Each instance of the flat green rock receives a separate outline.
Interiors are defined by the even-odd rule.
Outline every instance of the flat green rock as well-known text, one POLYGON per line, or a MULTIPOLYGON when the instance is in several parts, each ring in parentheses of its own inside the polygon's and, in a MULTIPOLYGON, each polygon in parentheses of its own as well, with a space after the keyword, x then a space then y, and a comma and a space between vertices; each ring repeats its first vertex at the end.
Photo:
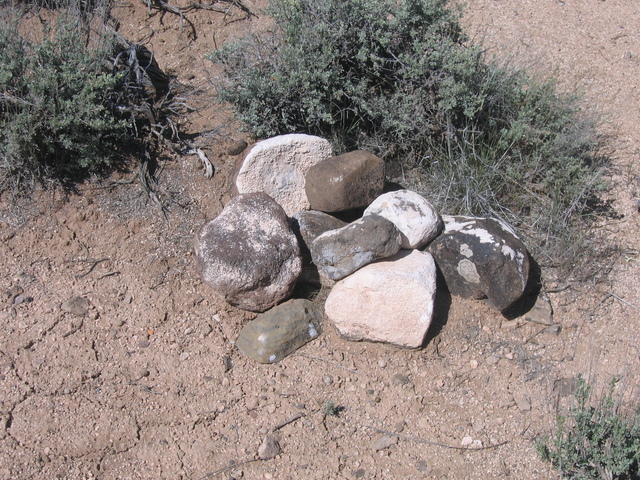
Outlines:
POLYGON ((236 342, 236 346, 247 356, 260 363, 274 363, 281 360, 312 340, 318 337, 321 332, 320 328, 323 317, 322 310, 309 300, 301 299, 294 299, 279 305, 259 315, 253 320, 243 327, 236 342))

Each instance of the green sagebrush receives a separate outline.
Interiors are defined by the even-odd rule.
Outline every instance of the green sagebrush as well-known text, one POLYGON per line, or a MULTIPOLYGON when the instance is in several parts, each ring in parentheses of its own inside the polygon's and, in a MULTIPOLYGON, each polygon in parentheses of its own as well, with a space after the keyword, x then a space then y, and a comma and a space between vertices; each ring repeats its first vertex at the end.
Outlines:
POLYGON ((610 391, 598 408, 589 405, 590 393, 591 389, 582 377, 579 377, 576 393, 576 405, 571 409, 569 417, 559 417, 557 432, 551 437, 537 443, 536 447, 543 460, 550 462, 562 473, 563 478, 586 480, 634 479, 638 477, 640 464, 640 414, 636 413, 635 418, 626 418, 619 413, 613 397, 616 380, 612 382, 610 391))
POLYGON ((79 173, 96 172, 113 165, 120 157, 123 145, 131 140, 127 122, 120 118, 110 99, 117 87, 121 76, 105 68, 103 64, 113 44, 106 43, 102 48, 88 49, 86 36, 82 34, 78 24, 64 18, 56 22, 53 33, 45 30, 45 40, 40 43, 29 42, 18 34, 16 23, 1 23, 0 28, 0 165, 4 189, 7 182, 19 179, 40 179, 47 176, 68 177, 79 173))
POLYGON ((247 130, 258 138, 297 132, 322 136, 331 140, 339 153, 356 148, 367 149, 386 160, 390 175, 426 195, 444 212, 497 216, 520 228, 533 246, 553 247, 585 210, 585 206, 598 187, 599 166, 594 155, 596 141, 592 125, 581 119, 576 103, 557 94, 551 82, 537 82, 522 71, 487 63, 480 48, 472 46, 460 27, 458 15, 441 0, 272 0, 267 12, 275 20, 275 27, 226 44, 207 57, 223 69, 217 84, 220 99, 231 104, 247 130))

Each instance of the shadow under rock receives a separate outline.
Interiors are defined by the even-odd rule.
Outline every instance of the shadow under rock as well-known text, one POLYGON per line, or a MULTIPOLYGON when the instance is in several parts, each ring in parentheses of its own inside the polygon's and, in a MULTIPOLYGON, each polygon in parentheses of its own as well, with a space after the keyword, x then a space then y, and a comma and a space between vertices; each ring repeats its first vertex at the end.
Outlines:
POLYGON ((436 266, 437 272, 436 287, 437 285, 433 316, 430 326, 421 348, 425 348, 434 338, 440 334, 447 322, 452 301, 451 295, 449 292, 440 269, 436 266))
POLYGON ((506 310, 502 312, 503 316, 508 320, 513 320, 529 312, 535 305, 542 288, 542 278, 541 267, 533 257, 529 254, 529 261, 530 265, 528 282, 523 294, 513 305, 506 310))

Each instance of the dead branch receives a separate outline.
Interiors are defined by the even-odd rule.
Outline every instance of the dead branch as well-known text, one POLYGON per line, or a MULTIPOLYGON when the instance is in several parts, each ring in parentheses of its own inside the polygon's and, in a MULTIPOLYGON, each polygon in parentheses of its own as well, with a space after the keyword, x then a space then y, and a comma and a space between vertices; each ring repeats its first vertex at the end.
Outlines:
POLYGON ((192 148, 185 152, 186 155, 190 155, 197 154, 199 157, 205 169, 205 176, 207 179, 212 178, 214 172, 214 168, 212 164, 203 151, 199 148, 192 148))

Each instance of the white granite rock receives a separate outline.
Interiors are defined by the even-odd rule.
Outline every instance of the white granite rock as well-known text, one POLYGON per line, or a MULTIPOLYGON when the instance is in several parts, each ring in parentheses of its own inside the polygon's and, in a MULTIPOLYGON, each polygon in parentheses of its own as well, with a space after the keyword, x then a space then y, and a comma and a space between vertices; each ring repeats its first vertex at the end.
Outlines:
POLYGON ((325 313, 334 324, 341 335, 352 340, 364 340, 390 343, 405 347, 417 348, 421 346, 424 340, 432 319, 436 292, 436 267, 432 256, 428 253, 415 250, 403 250, 394 256, 365 266, 351 275, 336 283, 329 295, 325 304, 325 313))
POLYGON ((402 249, 417 249, 423 247, 435 238, 440 233, 442 222, 440 217, 430 202, 417 193, 409 190, 400 190, 386 193, 376 198, 365 211, 364 215, 376 214, 384 217, 396 225, 402 234, 402 249))
POLYGON ((305 181, 308 170, 314 165, 327 158, 332 157, 332 147, 328 141, 319 137, 301 134, 289 134, 273 137, 257 143, 253 146, 243 161, 236 179, 236 186, 238 193, 265 192, 280 204, 290 217, 301 211, 309 209, 309 203, 305 189, 305 181))

